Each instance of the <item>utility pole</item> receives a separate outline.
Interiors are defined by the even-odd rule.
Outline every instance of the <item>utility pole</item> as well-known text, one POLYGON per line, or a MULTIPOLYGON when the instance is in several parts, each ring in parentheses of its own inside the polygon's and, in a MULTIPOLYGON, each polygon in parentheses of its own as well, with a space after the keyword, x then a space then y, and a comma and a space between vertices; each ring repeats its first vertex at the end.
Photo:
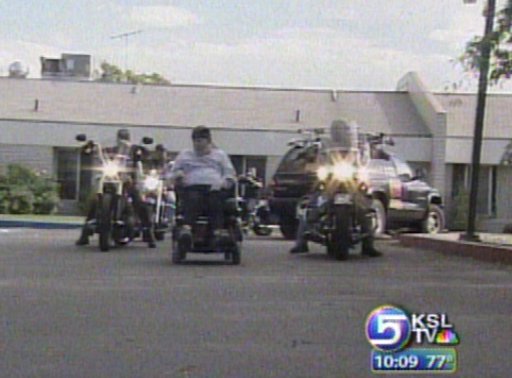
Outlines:
POLYGON ((123 39, 124 41, 124 71, 128 70, 127 69, 127 56, 128 38, 138 34, 142 33, 142 30, 135 30, 137 31, 133 31, 119 34, 111 36, 110 38, 113 39, 123 39))
MULTIPOLYGON (((472 156, 470 193, 468 221, 466 233, 460 235, 460 240, 475 241, 479 241, 479 237, 475 233, 475 226, 479 175, 482 139, 484 124, 486 97, 488 81, 489 64, 491 49, 491 43, 490 39, 493 28, 496 0, 488 0, 485 12, 486 20, 484 34, 481 47, 481 60, 479 76, 478 94, 475 120, 473 146, 472 156)), ((469 0, 463 0, 470 3, 475 1, 469 0)))

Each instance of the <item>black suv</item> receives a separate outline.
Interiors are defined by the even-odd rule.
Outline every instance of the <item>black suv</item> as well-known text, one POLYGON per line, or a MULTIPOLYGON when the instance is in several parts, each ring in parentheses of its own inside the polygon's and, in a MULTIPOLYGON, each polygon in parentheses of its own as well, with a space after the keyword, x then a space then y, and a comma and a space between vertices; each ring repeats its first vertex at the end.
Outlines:
MULTIPOLYGON (((385 152, 381 150, 377 157, 369 160, 368 167, 369 191, 373 198, 373 207, 376 212, 377 217, 376 233, 381 234, 393 229, 410 228, 427 233, 436 233, 442 231, 445 225, 442 199, 440 193, 425 182, 423 174, 414 174, 410 166, 396 156, 385 152)), ((279 217, 280 230, 287 239, 293 239, 296 234, 298 223, 296 216, 296 208, 300 199, 312 191, 317 181, 318 156, 322 153, 322 143, 318 140, 294 142, 282 159, 273 177, 269 202, 271 212, 279 217)))

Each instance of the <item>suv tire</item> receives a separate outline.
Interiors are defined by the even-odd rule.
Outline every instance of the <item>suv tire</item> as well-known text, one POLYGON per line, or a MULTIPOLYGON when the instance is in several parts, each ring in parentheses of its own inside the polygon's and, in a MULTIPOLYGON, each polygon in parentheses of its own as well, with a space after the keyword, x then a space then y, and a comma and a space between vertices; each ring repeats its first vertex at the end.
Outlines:
POLYGON ((383 235, 386 231, 386 211, 384 206, 381 200, 377 199, 373 199, 371 207, 375 212, 375 216, 376 224, 373 225, 374 231, 374 235, 377 236, 383 235))
POLYGON ((430 204, 428 210, 426 218, 422 221, 421 226, 421 233, 436 234, 443 231, 445 226, 445 222, 444 211, 438 205, 434 204, 430 204))
POLYGON ((286 239, 289 240, 295 240, 296 238, 298 227, 298 220, 294 218, 288 217, 284 219, 283 219, 281 223, 280 224, 280 228, 281 232, 286 239))

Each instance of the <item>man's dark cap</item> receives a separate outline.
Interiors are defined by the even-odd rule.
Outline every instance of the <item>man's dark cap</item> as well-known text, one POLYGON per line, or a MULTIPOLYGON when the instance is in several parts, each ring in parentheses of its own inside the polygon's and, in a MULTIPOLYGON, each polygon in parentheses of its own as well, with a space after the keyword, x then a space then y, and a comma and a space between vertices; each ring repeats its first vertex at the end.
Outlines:
POLYGON ((205 126, 201 125, 195 127, 192 132, 192 139, 201 138, 205 138, 209 140, 211 140, 211 132, 209 128, 205 126))
POLYGON ((130 141, 130 133, 128 129, 119 129, 117 133, 117 139, 120 140, 130 141))

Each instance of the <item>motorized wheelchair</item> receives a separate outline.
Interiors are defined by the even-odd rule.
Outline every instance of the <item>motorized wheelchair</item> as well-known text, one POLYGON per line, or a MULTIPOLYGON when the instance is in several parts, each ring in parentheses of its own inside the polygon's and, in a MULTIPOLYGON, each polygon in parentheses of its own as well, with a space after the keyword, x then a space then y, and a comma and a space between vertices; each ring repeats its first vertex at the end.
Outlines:
POLYGON ((205 254, 218 253, 224 254, 225 260, 235 265, 239 265, 241 261, 242 241, 243 239, 240 215, 240 209, 237 202, 237 185, 235 184, 232 189, 224 191, 219 197, 222 202, 223 219, 222 236, 215 236, 212 221, 209 216, 208 197, 211 193, 209 185, 176 186, 176 214, 175 223, 172 232, 172 261, 175 265, 185 260, 188 253, 201 253, 205 254), (185 229, 184 204, 184 197, 186 197, 186 191, 194 191, 201 194, 197 197, 201 203, 199 207, 201 210, 197 217, 192 221, 190 233, 191 239, 188 243, 183 243, 183 239, 181 236, 185 229))

